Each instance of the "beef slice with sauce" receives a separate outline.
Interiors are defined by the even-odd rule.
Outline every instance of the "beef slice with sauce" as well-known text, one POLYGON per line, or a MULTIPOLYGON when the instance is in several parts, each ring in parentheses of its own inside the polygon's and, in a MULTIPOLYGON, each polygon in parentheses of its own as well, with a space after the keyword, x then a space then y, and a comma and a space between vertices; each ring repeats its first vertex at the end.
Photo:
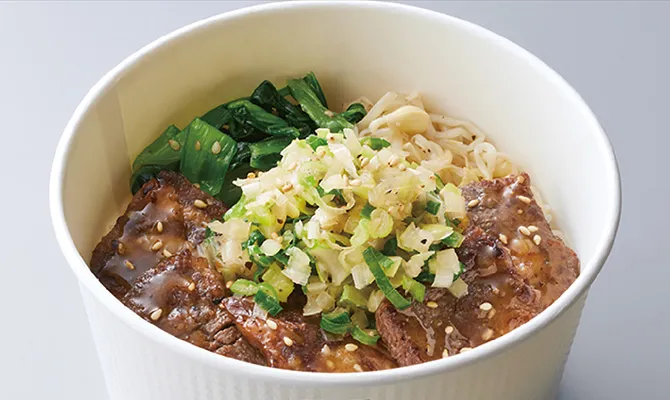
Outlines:
POLYGON ((539 207, 533 200, 528 176, 524 174, 519 176, 473 183, 461 189, 467 202, 472 205, 468 211, 469 226, 464 233, 464 242, 457 251, 459 258, 466 266, 462 279, 468 284, 468 293, 460 298, 455 297, 445 288, 428 288, 424 302, 401 311, 396 309, 387 301, 382 303, 376 313, 377 328, 390 353, 402 366, 415 364, 455 354, 500 336, 525 323, 554 301, 578 275, 579 263, 575 254, 553 235, 539 207), (519 226, 534 227, 529 243, 526 235, 518 231, 519 226), (532 238, 535 234, 546 236, 536 244, 532 238), (476 206, 470 201, 479 200, 476 206))
POLYGON ((398 366, 384 351, 378 348, 354 343, 351 338, 340 341, 328 341, 319 327, 319 317, 303 317, 300 301, 295 301, 297 296, 293 295, 283 311, 274 317, 269 316, 264 320, 253 315, 254 304, 253 299, 233 296, 225 299, 223 303, 232 316, 238 328, 249 342, 264 353, 268 366, 285 369, 321 372, 353 372, 381 370, 398 366))
POLYGON ((265 365, 265 360, 262 354, 250 345, 242 336, 235 326, 231 317, 220 305, 221 300, 228 294, 219 273, 212 269, 205 258, 193 256, 190 250, 184 250, 179 253, 163 260, 155 267, 147 270, 134 281, 130 290, 121 298, 122 302, 142 318, 176 337, 208 350, 222 355, 257 364, 265 365))
POLYGON ((193 249, 205 238, 205 224, 212 220, 221 218, 227 209, 221 202, 197 188, 182 175, 172 171, 164 171, 159 173, 158 177, 147 182, 133 197, 124 214, 119 217, 110 232, 104 236, 93 252, 90 265, 93 272, 108 289, 117 297, 121 297, 127 292, 134 281, 147 270, 157 265, 159 261, 184 249, 193 249))

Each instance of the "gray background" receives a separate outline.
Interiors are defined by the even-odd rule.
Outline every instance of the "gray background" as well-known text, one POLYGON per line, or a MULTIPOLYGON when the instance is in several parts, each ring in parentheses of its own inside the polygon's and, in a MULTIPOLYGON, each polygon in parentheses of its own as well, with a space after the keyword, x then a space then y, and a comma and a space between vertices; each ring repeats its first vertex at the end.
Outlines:
MULTIPOLYGON (((589 103, 608 132, 618 156, 623 179, 624 205, 619 235, 607 265, 592 288, 561 386, 560 399, 668 399, 663 379, 670 371, 670 350, 668 339, 670 301, 667 293, 670 269, 666 258, 656 257, 667 240, 669 185, 659 179, 668 168, 670 100, 670 52, 668 48, 670 3, 584 2, 541 3, 537 2, 417 2, 413 3, 472 21, 511 39, 537 55, 566 78, 589 103)), ((54 241, 48 210, 48 173, 57 141, 70 115, 85 93, 103 74, 135 50, 166 33, 199 19, 254 2, 230 2, 216 3, 60 3, 0 4, 0 112, 2 120, 0 168, 2 179, 0 243, 4 243, 1 266, 5 279, 0 288, 0 399, 106 399, 105 388, 76 283, 54 241)))

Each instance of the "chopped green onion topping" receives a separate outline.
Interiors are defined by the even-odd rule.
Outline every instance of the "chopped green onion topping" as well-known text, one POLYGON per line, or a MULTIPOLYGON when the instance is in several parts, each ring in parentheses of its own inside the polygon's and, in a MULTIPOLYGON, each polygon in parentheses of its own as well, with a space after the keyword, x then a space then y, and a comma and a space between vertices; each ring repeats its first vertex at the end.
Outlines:
POLYGON ((437 215, 439 211, 441 204, 438 202, 431 200, 430 199, 427 203, 426 207, 426 211, 431 214, 433 215, 437 215))
POLYGON ((416 281, 423 283, 433 283, 435 279, 435 274, 429 272, 424 270, 416 277, 416 281))
POLYGON ((377 151, 383 149, 383 148, 391 146, 391 143, 386 140, 381 138, 367 137, 365 138, 360 140, 361 144, 365 144, 367 145, 373 150, 377 151))
POLYGON ((306 138, 306 140, 307 144, 314 150, 321 146, 327 146, 328 144, 327 140, 319 137, 315 135, 311 135, 306 138))
POLYGON ((376 332, 376 330, 372 330, 375 334, 369 334, 364 330, 357 326, 354 326, 351 332, 352 337, 356 340, 363 344, 367 345, 372 346, 376 344, 380 337, 376 332))
POLYGON ((254 282, 249 280, 243 279, 238 279, 234 281, 230 288, 231 292, 238 295, 246 296, 250 296, 255 295, 258 291, 258 285, 254 282))
POLYGON ((443 243, 449 247, 454 248, 459 248, 462 243, 464 239, 464 236, 460 233, 456 231, 453 231, 450 235, 443 239, 442 242, 443 243))
POLYGON ((386 242, 382 251, 382 254, 389 257, 398 255, 397 254, 397 249, 398 245, 397 238, 393 237, 386 241, 386 242))
POLYGON ((339 304, 343 306, 366 307, 367 299, 362 295, 361 291, 350 285, 345 285, 343 289, 342 294, 340 297, 339 304))
POLYGON ((393 261, 376 250, 369 246, 363 253, 364 259, 373 275, 378 286, 387 299, 397 308, 401 310, 407 308, 411 305, 411 302, 402 296, 393 286, 391 282, 382 269, 380 262, 380 258, 388 259, 393 266, 393 261))
POLYGON ((421 283, 417 281, 406 276, 404 276, 403 279, 402 286, 412 297, 412 298, 418 302, 423 302, 425 295, 425 286, 421 283))
POLYGON ((340 312, 338 313, 333 313, 323 314, 321 319, 320 326, 324 331, 335 334, 344 334, 348 332, 351 325, 351 320, 349 316, 346 312, 340 312))
POLYGON ((365 204, 365 205, 361 211, 361 215, 360 213, 361 218, 369 219, 371 218, 371 214, 375 209, 374 205, 373 207, 369 202, 365 204))
POLYGON ((261 283, 257 285, 258 290, 254 297, 254 300, 256 304, 268 312, 270 315, 275 316, 283 309, 277 299, 277 293, 275 289, 270 285, 266 283, 261 283))

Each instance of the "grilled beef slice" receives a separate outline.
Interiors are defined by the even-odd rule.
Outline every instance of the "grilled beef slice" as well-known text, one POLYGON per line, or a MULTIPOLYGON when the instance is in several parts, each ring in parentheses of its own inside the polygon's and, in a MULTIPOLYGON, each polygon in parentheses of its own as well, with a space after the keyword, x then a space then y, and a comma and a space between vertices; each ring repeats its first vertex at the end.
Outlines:
POLYGON ((150 180, 136 193, 124 214, 118 218, 115 225, 96 247, 93 253, 90 265, 93 272, 107 288, 126 305, 143 318, 171 334, 198 346, 223 355, 258 364, 266 364, 263 356, 246 342, 234 325, 228 313, 216 304, 227 294, 221 275, 209 266, 207 260, 193 255, 196 246, 204 239, 206 223, 223 215, 225 207, 221 202, 201 191, 180 174, 165 171, 159 174, 157 179, 150 180), (207 207, 195 206, 196 200, 202 200, 207 207))
POLYGON ((468 212, 469 225, 464 234, 466 238, 457 252, 466 269, 462 277, 468 285, 468 294, 456 299, 447 289, 428 288, 423 304, 415 304, 403 311, 397 310, 387 301, 382 303, 376 313, 377 328, 389 352, 401 366, 415 364, 458 353, 502 335, 526 322, 553 302, 576 278, 579 272, 579 262, 574 252, 565 246, 561 240, 554 236, 540 208, 533 199, 528 175, 524 174, 518 176, 473 183, 464 187, 462 191, 466 201, 470 206, 468 212))
POLYGON ((253 315, 254 303, 250 298, 234 297, 226 298, 223 303, 232 316, 238 328, 250 344, 264 353, 268 366, 285 369, 322 372, 347 372, 380 370, 397 367, 396 363, 386 355, 384 351, 378 348, 354 343, 351 338, 339 341, 326 340, 320 328, 318 317, 306 317, 302 315, 301 294, 292 296, 284 310, 275 317, 269 316, 264 320, 253 315), (300 298, 299 302, 294 300, 300 298))

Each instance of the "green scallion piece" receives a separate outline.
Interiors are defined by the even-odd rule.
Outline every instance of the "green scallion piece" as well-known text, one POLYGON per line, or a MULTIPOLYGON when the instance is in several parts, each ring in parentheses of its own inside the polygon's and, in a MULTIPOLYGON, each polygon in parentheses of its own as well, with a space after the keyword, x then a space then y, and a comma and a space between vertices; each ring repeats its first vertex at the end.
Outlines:
POLYGON ((393 237, 386 241, 382 250, 382 254, 389 257, 398 255, 397 254, 397 249, 398 245, 396 237, 393 237))
POLYGON ((381 266, 379 261, 382 257, 387 258, 372 247, 368 247, 363 253, 364 259, 373 275, 378 286, 387 299, 398 309, 402 310, 408 308, 411 304, 411 302, 402 296, 393 286, 389 279, 385 274, 381 266))
POLYGON ((349 316, 346 312, 340 312, 338 313, 331 313, 323 314, 320 322, 320 326, 324 331, 335 334, 344 334, 348 332, 351 326, 351 320, 349 316))
POLYGON ((327 146, 328 143, 326 139, 319 137, 315 135, 311 135, 306 138, 306 140, 307 144, 314 150, 315 150, 319 147, 323 146, 327 146))
POLYGON ((254 301, 260 307, 267 311, 270 315, 275 316, 284 309, 280 305, 278 300, 273 297, 262 290, 258 290, 254 297, 254 301))
POLYGON ((387 140, 381 138, 367 137, 360 140, 361 144, 368 145, 372 150, 376 150, 377 151, 382 149, 391 145, 387 140))
POLYGON ((431 200, 430 199, 427 203, 426 207, 426 211, 431 214, 433 215, 437 215, 441 206, 441 204, 442 203, 431 200))
POLYGON ((421 283, 404 275, 403 279, 402 284, 403 289, 407 291, 412 297, 412 298, 418 302, 423 302, 425 295, 425 286, 421 283))
POLYGON ((376 330, 371 330, 375 333, 371 334, 368 333, 364 330, 357 326, 354 326, 351 332, 352 337, 359 342, 366 345, 371 346, 375 345, 380 338, 380 336, 376 332, 376 330))
POLYGON ((366 203, 362 210, 361 211, 361 218, 370 219, 371 219, 371 214, 375 209, 376 208, 369 203, 366 203))
POLYGON ((247 296, 251 296, 255 295, 258 291, 258 287, 257 283, 249 280, 243 279, 238 279, 234 281, 230 288, 231 292, 238 295, 247 296))
POLYGON ((453 248, 458 248, 463 243, 464 237, 461 233, 455 231, 441 241, 447 246, 453 248))

